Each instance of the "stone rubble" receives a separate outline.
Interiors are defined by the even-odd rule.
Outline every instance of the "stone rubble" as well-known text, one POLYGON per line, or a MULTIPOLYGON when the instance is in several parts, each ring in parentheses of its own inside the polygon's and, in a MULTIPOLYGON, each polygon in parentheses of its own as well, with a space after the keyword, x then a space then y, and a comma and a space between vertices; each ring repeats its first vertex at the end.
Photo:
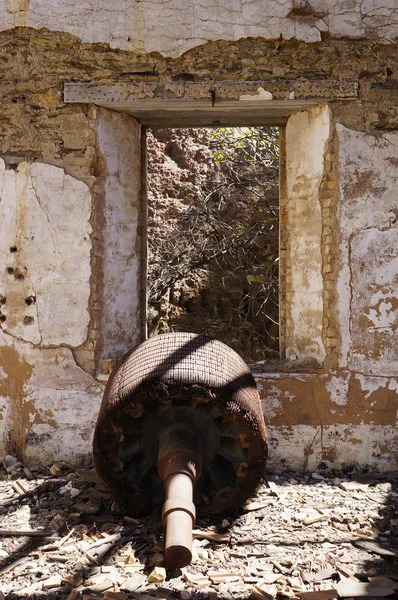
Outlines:
POLYGON ((398 520, 396 516, 398 501, 398 477, 369 473, 358 474, 315 472, 267 471, 257 494, 241 509, 213 520, 199 519, 194 534, 194 556, 191 566, 173 572, 163 567, 163 533, 159 515, 153 514, 141 519, 111 513, 112 500, 91 470, 74 471, 62 464, 53 465, 49 470, 28 468, 12 456, 5 456, 0 470, 0 599, 44 598, 64 600, 193 600, 242 599, 271 600, 277 598, 320 600, 341 598, 398 596, 398 520))

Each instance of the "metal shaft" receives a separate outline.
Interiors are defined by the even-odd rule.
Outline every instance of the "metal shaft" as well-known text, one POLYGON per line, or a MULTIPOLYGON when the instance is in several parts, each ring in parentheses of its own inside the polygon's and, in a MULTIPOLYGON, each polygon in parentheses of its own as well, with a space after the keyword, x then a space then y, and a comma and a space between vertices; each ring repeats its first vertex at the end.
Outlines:
POLYGON ((193 481, 191 477, 184 473, 173 473, 167 477, 165 482, 166 498, 164 510, 164 525, 166 529, 165 544, 165 564, 172 568, 180 568, 191 563, 192 556, 192 530, 194 523, 194 516, 192 513, 194 506, 192 501, 193 495, 193 481))
POLYGON ((192 529, 195 523, 196 511, 193 501, 193 493, 194 483, 200 475, 202 470, 201 443, 200 435, 193 424, 185 422, 176 422, 168 426, 162 433, 160 438, 158 460, 158 471, 164 483, 166 498, 162 513, 162 522, 166 530, 164 563, 171 568, 181 568, 188 565, 192 558, 192 529))

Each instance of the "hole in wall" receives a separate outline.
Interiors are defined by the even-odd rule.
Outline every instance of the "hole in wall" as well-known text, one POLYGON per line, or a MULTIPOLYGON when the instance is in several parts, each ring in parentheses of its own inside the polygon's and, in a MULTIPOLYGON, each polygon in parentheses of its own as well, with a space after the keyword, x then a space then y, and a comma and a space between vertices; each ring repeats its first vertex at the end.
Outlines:
POLYGON ((10 246, 10 253, 15 253, 17 252, 17 248, 16 246, 12 246, 11 248, 10 246))
POLYGON ((27 296, 29 297, 25 298, 25 303, 29 306, 35 303, 36 302, 36 298, 33 296, 27 296))
POLYGON ((147 130, 148 166, 148 240, 149 244, 148 307, 148 330, 150 336, 169 331, 187 331, 210 335, 228 344, 249 361, 279 358, 278 258, 279 254, 279 166, 278 129, 266 127, 212 128, 147 130))
POLYGON ((23 324, 26 325, 31 325, 35 322, 34 317, 29 316, 25 316, 23 320, 23 324))
POLYGON ((6 320, 6 316, 4 314, 0 314, 0 322, 5 322, 6 320))

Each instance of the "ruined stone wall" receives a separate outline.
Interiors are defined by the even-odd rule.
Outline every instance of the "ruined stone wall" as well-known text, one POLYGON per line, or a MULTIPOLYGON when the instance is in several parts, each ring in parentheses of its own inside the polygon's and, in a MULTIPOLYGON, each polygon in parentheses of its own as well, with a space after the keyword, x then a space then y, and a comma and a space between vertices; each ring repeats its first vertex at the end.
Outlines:
POLYGON ((292 98, 292 88, 300 98, 336 98, 290 118, 286 130, 286 180, 282 196, 283 304, 283 332, 287 373, 257 373, 270 435, 271 463, 313 467, 323 460, 337 465, 356 462, 385 470, 396 469, 397 355, 394 339, 397 323, 397 240, 396 167, 398 163, 398 12, 393 3, 303 1, 203 3, 194 6, 175 1, 166 5, 125 0, 114 9, 107 2, 61 3, 51 0, 0 0, 0 253, 0 453, 11 451, 44 463, 57 459, 80 461, 89 455, 94 422, 110 365, 139 338, 142 225, 139 172, 140 126, 134 119, 87 104, 66 104, 61 96, 64 82, 128 83, 135 81, 261 81, 274 98, 292 98), (320 136, 307 168, 293 148, 299 132, 304 153, 307 145, 302 124, 313 119, 320 136), (289 373, 289 360, 316 356, 321 366, 314 372, 289 373), (310 180, 311 195, 305 198, 291 177, 301 169, 310 180), (311 270, 314 303, 305 293, 306 252, 311 248, 311 270), (303 239, 296 219, 314 217, 315 228, 308 225, 303 239), (314 345, 304 343, 306 327, 311 328, 314 345), (317 309, 306 325, 305 316, 311 307, 317 309), (344 99, 344 89, 355 90, 355 96, 344 99))

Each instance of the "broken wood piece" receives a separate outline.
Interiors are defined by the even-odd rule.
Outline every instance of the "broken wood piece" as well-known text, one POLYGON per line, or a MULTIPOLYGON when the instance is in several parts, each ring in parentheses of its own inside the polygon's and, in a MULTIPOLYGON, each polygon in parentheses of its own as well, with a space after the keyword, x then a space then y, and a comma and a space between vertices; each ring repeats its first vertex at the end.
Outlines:
POLYGON ((147 577, 148 583, 160 583, 166 580, 166 568, 162 567, 155 566, 151 572, 147 577))
POLYGON ((76 572, 66 577, 64 577, 63 581, 68 584, 72 586, 72 588, 75 588, 81 585, 83 585, 82 584, 84 580, 82 575, 80 572, 76 572))
POLYGON ((62 577, 59 575, 54 575, 47 579, 42 582, 42 588, 43 590, 47 590, 58 587, 61 585, 62 581, 62 577))
POLYGON ((25 537, 48 537, 54 534, 54 529, 38 530, 16 530, 12 529, 8 530, 4 529, 0 529, 0 537, 11 537, 15 536, 16 537, 20 536, 25 537))
POLYGON ((193 530, 192 533, 194 538, 199 539, 206 539, 220 543, 228 543, 230 540, 230 536, 226 534, 221 534, 211 531, 210 531, 193 530))
POLYGON ((273 584, 277 582, 277 581, 281 579, 282 575, 281 573, 266 572, 264 573, 259 574, 260 580, 257 585, 266 584, 273 584))
POLYGON ((300 574, 302 579, 304 583, 311 583, 313 580, 315 576, 315 574, 309 571, 302 571, 300 574))
POLYGON ((250 502, 242 507, 245 512, 250 512, 259 510, 268 506, 276 502, 272 499, 270 499, 266 501, 250 502))
POLYGON ((251 596, 257 600, 274 600, 274 595, 272 595, 256 586, 251 590, 251 596))
POLYGON ((328 589, 330 590, 325 590, 302 592, 296 592, 296 596, 304 600, 308 599, 309 600, 333 600, 339 597, 335 589, 328 589))
POLYGON ((14 480, 16 481, 11 481, 11 485, 15 492, 19 494, 19 495, 23 495, 28 493, 28 491, 19 480, 14 480))
POLYGON ((184 579, 189 583, 191 583, 199 587, 206 587, 210 585, 211 585, 211 583, 210 579, 204 576, 200 575, 193 575, 189 573, 184 573, 184 579))
POLYGON ((134 592, 143 585, 146 580, 146 576, 143 574, 138 574, 138 573, 130 577, 120 585, 120 586, 122 590, 126 590, 128 592, 134 592))
POLYGON ((372 531, 371 530, 361 529, 357 529, 355 533, 360 536, 374 539, 374 535, 372 531))
POLYGON ((278 562, 275 560, 271 560, 271 561, 274 566, 279 572, 283 574, 287 574, 288 573, 290 569, 288 569, 284 567, 278 562))
POLYGON ((209 577, 213 584, 215 584, 235 582, 241 579, 241 572, 230 573, 232 572, 224 572, 210 571, 206 574, 209 577))
POLYGON ((114 582, 106 575, 98 574, 100 575, 94 575, 88 582, 87 580, 85 584, 87 588, 94 592, 103 592, 110 589, 114 586, 114 582))
POLYGON ((328 515, 316 515, 316 516, 308 518, 303 521, 304 525, 310 525, 320 521, 328 520, 328 515))
POLYGON ((392 548, 387 548, 382 546, 375 541, 361 540, 356 540, 352 543, 356 546, 366 550, 370 552, 384 556, 398 557, 398 551, 392 548))
POLYGON ((91 544, 87 548, 87 550, 91 550, 91 549, 102 546, 106 544, 115 542, 119 541, 122 537, 122 533, 117 533, 112 535, 106 536, 103 537, 91 544))
POLYGON ((47 555, 48 559, 55 562, 59 562, 63 563, 67 562, 70 558, 71 557, 65 554, 61 554, 53 553, 49 552, 47 555))
POLYGON ((273 482, 274 481, 269 481, 267 480, 266 482, 272 494, 278 497, 280 496, 280 491, 278 485, 273 482))
POLYGON ((83 548, 79 548, 81 552, 85 555, 88 560, 94 564, 98 565, 99 564, 100 564, 94 557, 85 550, 83 548))
POLYGON ((343 490, 348 491, 367 491, 369 487, 369 484, 361 483, 357 481, 352 481, 344 482, 344 481, 340 483, 340 486, 343 490))
POLYGON ((75 529, 73 526, 72 528, 64 537, 60 539, 58 543, 58 547, 59 547, 63 546, 66 542, 73 534, 75 530, 75 529))
POLYGON ((337 564, 336 565, 336 570, 345 577, 353 580, 354 581, 358 582, 359 580, 350 569, 345 566, 345 565, 339 563, 337 564))
POLYGON ((314 579, 313 577, 313 582, 316 583, 330 578, 337 573, 335 569, 321 569, 316 573, 314 579))
POLYGON ((394 593, 394 589, 391 589, 385 586, 372 583, 355 582, 347 579, 341 583, 337 584, 335 588, 340 598, 348 598, 365 597, 372 598, 386 596, 390 595, 394 593))

